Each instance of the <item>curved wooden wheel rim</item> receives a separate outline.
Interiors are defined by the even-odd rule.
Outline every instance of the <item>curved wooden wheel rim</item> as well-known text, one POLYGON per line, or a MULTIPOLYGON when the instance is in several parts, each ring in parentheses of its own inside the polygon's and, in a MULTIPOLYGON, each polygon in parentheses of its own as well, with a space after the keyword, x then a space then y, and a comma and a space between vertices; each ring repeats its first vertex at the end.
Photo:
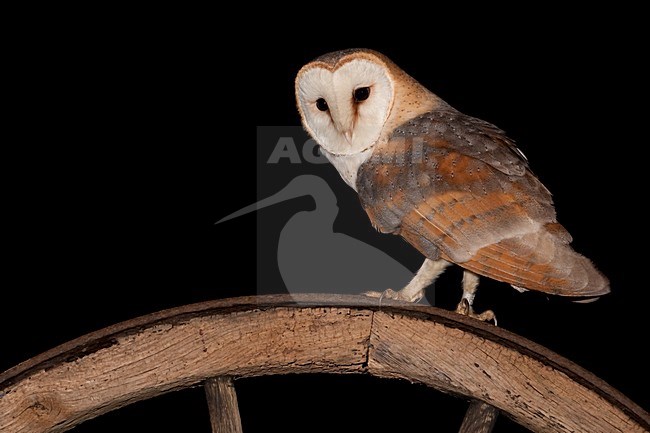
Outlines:
POLYGON ((55 432, 64 431, 86 420, 131 403, 171 391, 188 387, 216 376, 247 377, 274 374, 301 373, 364 373, 383 378, 400 378, 422 383, 448 393, 484 401, 506 413, 517 422, 535 432, 641 432, 650 430, 650 415, 625 396, 582 368, 538 345, 507 331, 439 309, 384 301, 380 307, 375 300, 354 296, 312 295, 273 295, 222 300, 190 305, 141 317, 80 337, 22 363, 0 374, 0 432, 55 432))

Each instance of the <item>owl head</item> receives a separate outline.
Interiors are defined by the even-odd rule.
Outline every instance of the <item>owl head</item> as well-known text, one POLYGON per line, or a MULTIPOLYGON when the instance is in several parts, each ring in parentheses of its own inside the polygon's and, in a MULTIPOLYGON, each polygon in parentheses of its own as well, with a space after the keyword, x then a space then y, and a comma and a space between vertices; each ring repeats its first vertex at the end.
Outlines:
POLYGON ((296 98, 303 125, 310 134, 329 154, 341 156, 358 154, 370 148, 380 139, 388 124, 394 126, 431 108, 433 95, 383 55, 375 51, 364 49, 352 49, 325 54, 301 68, 297 75, 295 83, 296 98))

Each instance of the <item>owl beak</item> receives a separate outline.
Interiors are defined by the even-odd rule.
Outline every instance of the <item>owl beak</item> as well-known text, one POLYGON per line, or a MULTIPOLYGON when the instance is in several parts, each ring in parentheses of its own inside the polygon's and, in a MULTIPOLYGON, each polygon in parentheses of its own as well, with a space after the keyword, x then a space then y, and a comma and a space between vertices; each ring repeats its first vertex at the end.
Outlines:
POLYGON ((349 130, 347 130, 343 134, 349 144, 352 144, 352 141, 354 137, 354 135, 353 131, 349 130))

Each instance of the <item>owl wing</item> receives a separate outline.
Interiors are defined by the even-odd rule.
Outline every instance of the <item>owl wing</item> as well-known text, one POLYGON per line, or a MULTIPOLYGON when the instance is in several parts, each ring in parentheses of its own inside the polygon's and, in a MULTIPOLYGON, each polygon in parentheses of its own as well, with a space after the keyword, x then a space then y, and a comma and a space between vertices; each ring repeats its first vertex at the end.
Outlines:
POLYGON ((557 221, 550 193, 530 170, 526 159, 513 142, 500 130, 491 124, 451 110, 436 111, 422 115, 397 128, 390 139, 376 147, 371 158, 362 165, 358 173, 357 188, 363 205, 374 225, 383 232, 398 233, 430 259, 444 258, 478 274, 528 289, 569 296, 595 296, 609 292, 608 282, 587 258, 578 254, 570 247, 571 237, 557 221))

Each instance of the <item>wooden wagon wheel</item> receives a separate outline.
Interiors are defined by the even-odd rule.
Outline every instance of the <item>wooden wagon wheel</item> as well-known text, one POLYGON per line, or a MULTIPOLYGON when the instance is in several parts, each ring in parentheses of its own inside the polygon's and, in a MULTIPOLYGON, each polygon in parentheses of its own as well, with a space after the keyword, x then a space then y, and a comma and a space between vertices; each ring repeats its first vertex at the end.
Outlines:
POLYGON ((582 368, 538 345, 502 329, 435 308, 372 300, 354 296, 310 295, 273 295, 206 302, 163 311, 118 324, 73 340, 14 367, 0 375, 0 432, 61 432, 87 420, 134 402, 204 382, 209 400, 213 430, 220 432, 240 432, 236 398, 230 378, 297 373, 364 373, 383 378, 402 378, 473 400, 460 432, 489 432, 497 409, 534 432, 642 432, 650 430, 650 415, 622 394, 582 368), (475 426, 471 420, 482 420, 475 426))

